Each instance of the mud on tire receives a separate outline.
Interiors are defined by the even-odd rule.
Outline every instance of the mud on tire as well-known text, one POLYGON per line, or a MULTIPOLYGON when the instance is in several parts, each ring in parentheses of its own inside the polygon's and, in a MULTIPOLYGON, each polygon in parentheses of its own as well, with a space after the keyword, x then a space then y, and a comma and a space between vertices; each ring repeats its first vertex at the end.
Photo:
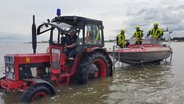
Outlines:
POLYGON ((77 69, 77 83, 81 84, 85 84, 89 81, 88 80, 95 78, 100 78, 100 77, 104 78, 109 75, 109 68, 108 61, 105 55, 104 54, 97 52, 93 52, 95 53, 89 53, 83 56, 83 58, 79 65, 77 69))

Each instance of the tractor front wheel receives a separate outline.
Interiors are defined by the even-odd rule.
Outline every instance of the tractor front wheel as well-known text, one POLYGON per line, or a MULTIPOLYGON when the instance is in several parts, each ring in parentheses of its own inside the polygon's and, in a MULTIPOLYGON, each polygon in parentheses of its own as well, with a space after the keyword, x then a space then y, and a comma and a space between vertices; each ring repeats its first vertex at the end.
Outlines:
POLYGON ((77 72, 77 82, 81 84, 84 84, 88 82, 88 80, 89 80, 97 78, 106 78, 104 77, 108 76, 109 70, 108 62, 105 55, 101 53, 96 52, 94 53, 90 53, 86 55, 85 55, 79 65, 77 72))
POLYGON ((21 99, 22 102, 31 102, 40 98, 47 96, 51 94, 49 90, 46 86, 40 85, 39 84, 37 85, 38 84, 34 85, 29 88, 27 88, 29 89, 25 91, 22 96, 21 99))

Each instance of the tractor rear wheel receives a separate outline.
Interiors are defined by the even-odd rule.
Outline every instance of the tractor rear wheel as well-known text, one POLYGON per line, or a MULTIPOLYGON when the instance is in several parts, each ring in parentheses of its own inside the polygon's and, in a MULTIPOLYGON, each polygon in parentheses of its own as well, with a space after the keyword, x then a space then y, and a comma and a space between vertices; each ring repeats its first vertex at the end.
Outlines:
POLYGON ((109 75, 109 67, 108 62, 105 55, 101 53, 95 52, 94 53, 90 53, 84 56, 82 60, 79 65, 77 72, 77 82, 81 84, 86 84, 88 81, 89 80, 97 78, 104 78, 109 75))
POLYGON ((40 98, 47 96, 51 94, 49 90, 49 88, 47 88, 47 87, 40 84, 35 84, 37 85, 34 85, 29 88, 27 88, 29 89, 25 91, 22 96, 21 99, 22 102, 31 102, 40 98))

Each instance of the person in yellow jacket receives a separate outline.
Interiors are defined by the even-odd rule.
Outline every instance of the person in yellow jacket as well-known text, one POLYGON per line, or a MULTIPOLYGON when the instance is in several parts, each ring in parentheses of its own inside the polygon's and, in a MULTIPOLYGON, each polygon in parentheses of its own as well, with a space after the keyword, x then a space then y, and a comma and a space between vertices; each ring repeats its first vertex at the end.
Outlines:
POLYGON ((148 32, 147 36, 151 35, 150 34, 155 38, 159 40, 161 39, 159 38, 161 38, 163 34, 163 30, 162 29, 158 27, 158 23, 156 21, 153 25, 155 26, 148 32))
POLYGON ((144 31, 140 30, 140 26, 136 26, 136 30, 133 35, 132 38, 136 38, 137 40, 136 39, 136 44, 141 44, 142 42, 143 32, 144 31))
POLYGON ((121 47, 122 48, 127 47, 128 46, 128 42, 125 41, 125 29, 121 29, 121 33, 117 35, 116 39, 117 45, 121 47))
POLYGON ((95 33, 95 39, 96 41, 100 40, 100 30, 98 26, 95 27, 95 31, 96 35, 95 33))

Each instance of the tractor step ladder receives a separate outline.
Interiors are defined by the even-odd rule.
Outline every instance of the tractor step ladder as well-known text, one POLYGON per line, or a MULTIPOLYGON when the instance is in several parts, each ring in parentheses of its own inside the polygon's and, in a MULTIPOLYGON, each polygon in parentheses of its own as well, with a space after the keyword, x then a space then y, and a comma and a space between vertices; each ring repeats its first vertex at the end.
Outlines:
POLYGON ((62 74, 58 77, 63 78, 62 82, 58 82, 57 85, 60 86, 65 86, 69 85, 70 79, 71 74, 69 73, 66 73, 62 74))

